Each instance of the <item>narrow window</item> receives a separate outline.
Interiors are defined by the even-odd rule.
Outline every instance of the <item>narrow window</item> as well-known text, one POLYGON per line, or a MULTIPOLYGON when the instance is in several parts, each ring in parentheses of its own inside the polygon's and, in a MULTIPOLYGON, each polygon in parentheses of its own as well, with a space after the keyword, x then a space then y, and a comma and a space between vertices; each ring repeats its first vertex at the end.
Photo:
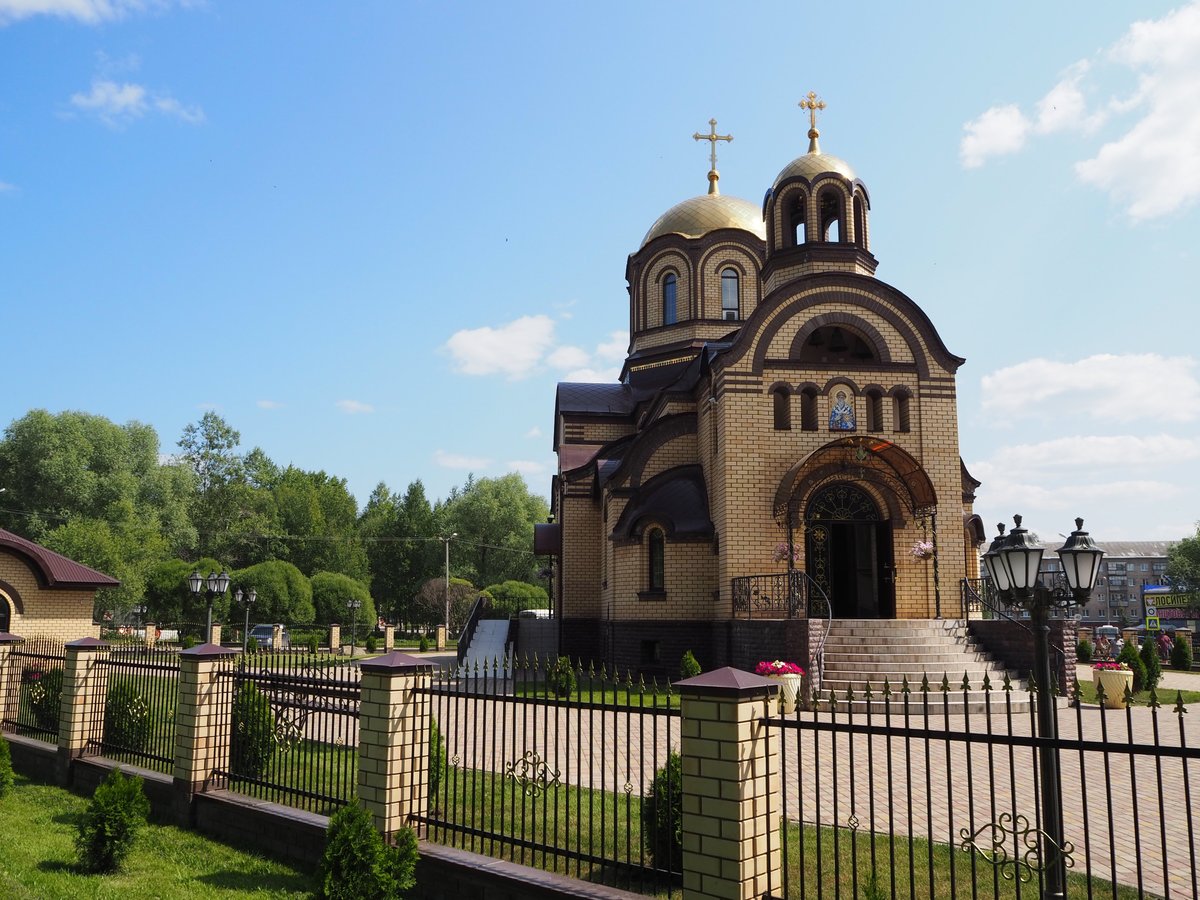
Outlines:
POLYGON ((674 273, 669 273, 663 278, 662 305, 662 321, 663 325, 675 324, 677 320, 676 310, 677 294, 677 279, 674 273))
POLYGON ((651 529, 648 535, 649 567, 648 590, 660 592, 665 589, 665 539, 662 529, 651 529))
POLYGON ((883 403, 882 392, 875 390, 867 391, 867 431, 883 431, 883 403))
POLYGON ((908 394, 898 394, 893 398, 894 410, 894 421, 893 426, 895 431, 900 432, 910 432, 910 406, 908 394))
POLYGON ((806 213, 803 195, 798 192, 790 205, 788 229, 793 246, 798 246, 806 242, 806 213))
POLYGON ((739 320, 739 282, 737 270, 731 268, 727 268, 722 271, 721 276, 722 318, 726 320, 739 320))
POLYGON ((789 392, 783 388, 778 388, 773 391, 774 430, 791 430, 790 413, 790 399, 789 392))
POLYGON ((811 388, 805 388, 801 394, 801 426, 804 431, 818 431, 817 396, 816 391, 811 388))
POLYGON ((835 189, 824 191, 820 199, 820 221, 822 240, 828 242, 841 242, 843 229, 841 225, 843 217, 843 208, 840 195, 835 189))
POLYGON ((856 244, 863 249, 867 249, 867 241, 865 215, 865 210, 862 197, 856 195, 853 202, 854 216, 854 239, 856 244))

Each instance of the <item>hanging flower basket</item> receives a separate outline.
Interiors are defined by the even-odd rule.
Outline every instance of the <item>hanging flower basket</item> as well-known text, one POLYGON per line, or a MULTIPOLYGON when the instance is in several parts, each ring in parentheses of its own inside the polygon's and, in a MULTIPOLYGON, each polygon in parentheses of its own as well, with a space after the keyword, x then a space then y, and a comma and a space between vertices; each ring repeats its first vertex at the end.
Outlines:
POLYGON ((934 555, 934 546, 932 542, 927 540, 917 540, 910 550, 910 554, 914 559, 923 561, 931 559, 934 555))
MULTIPOLYGON (((789 546, 787 542, 779 542, 776 546, 773 553, 772 558, 774 562, 786 562, 789 558, 789 546)), ((800 562, 801 554, 798 546, 791 552, 791 562, 800 562)))

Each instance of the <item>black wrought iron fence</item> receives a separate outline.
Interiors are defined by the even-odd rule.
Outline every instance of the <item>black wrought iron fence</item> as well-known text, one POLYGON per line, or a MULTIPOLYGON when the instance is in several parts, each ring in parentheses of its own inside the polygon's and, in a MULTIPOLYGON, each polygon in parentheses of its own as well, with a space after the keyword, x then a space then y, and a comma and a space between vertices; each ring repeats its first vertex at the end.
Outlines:
POLYGON ((519 662, 497 661, 459 676, 450 670, 438 672, 424 695, 429 698, 436 734, 430 754, 431 784, 428 816, 418 819, 432 841, 582 879, 645 893, 678 896, 682 853, 669 809, 678 809, 681 782, 678 696, 670 686, 567 664, 566 660, 533 660, 519 662))
POLYGON ((87 742, 88 751, 121 761, 168 773, 172 771, 175 743, 175 722, 179 677, 179 653, 172 648, 119 645, 97 660, 91 700, 92 709, 103 709, 103 716, 93 716, 87 742))
MULTIPOLYGON (((732 612, 733 618, 807 618, 809 614, 809 580, 805 573, 798 571, 736 577, 731 580, 732 612)), ((826 611, 822 609, 816 611, 816 615, 823 618, 826 611)))
POLYGON ((24 641, 10 651, 2 724, 5 731, 56 742, 59 734, 59 718, 65 656, 64 643, 60 640, 35 637, 24 641))
POLYGON ((810 712, 764 721, 779 732, 784 824, 782 872, 772 898, 848 897, 1040 897, 1056 857, 1066 864, 1068 897, 1200 897, 1197 824, 1199 799, 1190 779, 1200 761, 1197 728, 1178 693, 1151 698, 1147 706, 1113 711, 1076 696, 1073 708, 1061 698, 1032 696, 1054 704, 1058 735, 1052 739, 1038 735, 1035 711, 1019 712, 1011 685, 989 689, 984 711, 957 702, 971 686, 942 684, 822 698, 810 712), (1046 840, 1040 815, 1043 786, 1039 780, 1038 751, 1050 745, 1060 759, 1064 841, 1061 849, 1046 840))
POLYGON ((358 761, 358 724, 361 695, 359 670, 343 657, 294 653, 260 653, 239 657, 220 677, 231 696, 231 717, 219 725, 221 745, 230 747, 228 763, 214 771, 235 792, 328 815, 355 797, 358 761))

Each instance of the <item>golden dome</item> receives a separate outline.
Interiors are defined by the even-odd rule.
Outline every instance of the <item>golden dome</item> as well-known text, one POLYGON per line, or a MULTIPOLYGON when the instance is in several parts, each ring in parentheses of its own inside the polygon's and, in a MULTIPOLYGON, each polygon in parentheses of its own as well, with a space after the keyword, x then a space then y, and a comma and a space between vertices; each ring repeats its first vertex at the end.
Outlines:
POLYGON ((760 208, 746 200, 721 194, 710 193, 686 200, 669 209, 651 226, 642 242, 641 247, 662 235, 679 234, 688 238, 695 238, 723 228, 734 228, 750 232, 762 241, 766 239, 765 226, 760 208))
POLYGON ((834 172, 843 176, 848 180, 852 181, 856 180, 857 176, 852 167, 845 161, 837 157, 817 151, 811 151, 794 160, 780 172, 774 183, 776 187, 786 180, 796 176, 800 176, 810 181, 820 174, 827 172, 834 172))

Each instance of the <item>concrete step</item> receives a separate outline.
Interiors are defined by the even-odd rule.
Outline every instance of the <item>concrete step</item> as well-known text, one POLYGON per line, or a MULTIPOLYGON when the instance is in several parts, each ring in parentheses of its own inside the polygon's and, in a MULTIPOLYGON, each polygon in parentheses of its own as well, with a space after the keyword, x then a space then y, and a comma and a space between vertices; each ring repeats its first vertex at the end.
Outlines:
POLYGON ((877 652, 831 653, 826 647, 825 656, 827 667, 835 661, 843 666, 856 667, 860 669, 870 669, 878 665, 882 666, 915 664, 940 670, 961 662, 990 663, 991 659, 985 654, 967 651, 957 652, 914 653, 903 650, 895 650, 888 652, 877 652))

